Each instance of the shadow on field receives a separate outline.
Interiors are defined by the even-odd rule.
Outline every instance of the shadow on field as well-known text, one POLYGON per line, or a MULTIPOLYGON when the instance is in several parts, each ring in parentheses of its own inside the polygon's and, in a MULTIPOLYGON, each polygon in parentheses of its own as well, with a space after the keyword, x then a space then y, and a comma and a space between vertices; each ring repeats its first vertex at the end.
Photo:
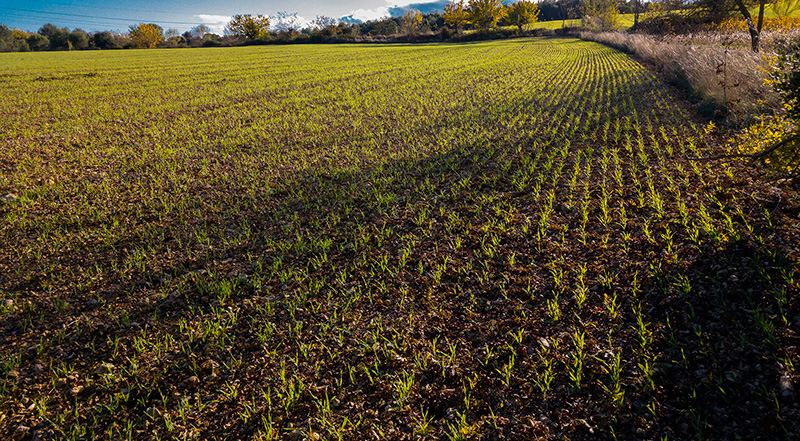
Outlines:
POLYGON ((790 373, 786 361, 798 359, 797 334, 800 324, 796 288, 782 277, 796 271, 788 257, 778 250, 781 246, 764 247, 751 240, 743 239, 720 247, 708 246, 688 267, 673 274, 665 273, 660 288, 650 293, 648 300, 653 306, 649 315, 654 322, 667 324, 659 349, 661 369, 658 382, 667 394, 659 403, 663 411, 659 424, 679 439, 782 439, 800 433, 800 411, 797 400, 787 389, 786 380, 797 382, 797 376, 790 373))
MULTIPOLYGON (((177 256, 169 250, 182 248, 172 239, 151 259, 162 261, 158 271, 104 274, 105 283, 88 293, 72 286, 57 287, 64 295, 42 295, 42 280, 20 280, 10 275, 14 267, 3 270, 3 288, 14 295, 17 306, 0 319, 0 347, 7 361, 0 371, 7 396, 20 401, 33 390, 46 390, 47 411, 67 416, 65 425, 90 425, 100 434, 128 419, 138 430, 169 432, 160 420, 152 423, 148 413, 157 405, 165 415, 177 410, 178 402, 167 402, 160 393, 170 390, 215 397, 227 381, 242 382, 241 393, 259 396, 254 388, 273 383, 277 360, 265 361, 261 344, 254 340, 249 318, 226 324, 230 338, 198 336, 178 326, 180 320, 195 324, 226 308, 237 308, 240 314, 258 317, 253 307, 270 301, 277 310, 271 320, 279 326, 270 342, 280 348, 293 340, 285 324, 298 322, 317 323, 327 311, 310 312, 307 304, 297 309, 293 299, 311 290, 310 279, 301 275, 323 253, 329 261, 307 276, 333 284, 335 270, 387 250, 395 261, 399 255, 398 237, 411 231, 420 234, 420 226, 403 214, 423 206, 438 219, 461 208, 461 193, 452 191, 451 183, 467 178, 470 189, 488 195, 507 185, 507 179, 492 161, 507 148, 496 147, 490 156, 483 145, 458 148, 420 160, 401 160, 376 167, 335 173, 315 171, 294 176, 255 197, 217 193, 207 195, 220 205, 236 208, 237 216, 199 219, 199 225, 210 225, 241 239, 221 251, 208 250, 206 259, 177 256), (112 414, 98 409, 98 400, 107 403, 125 384, 126 398, 112 414), (145 337, 152 342, 170 335, 174 344, 167 355, 154 347, 136 348, 145 337), (115 380, 111 383, 94 382, 97 368, 111 362, 115 380), (231 355, 247 366, 259 366, 257 371, 217 367, 230 365, 231 355), (376 237, 387 226, 395 231, 385 244, 378 245, 376 237), (248 224, 253 235, 243 240, 235 225, 248 224), (332 240, 330 249, 318 241, 305 242, 313 237, 332 240), (357 232, 367 232, 364 245, 355 244, 357 232), (378 202, 376 198, 389 192, 395 196, 389 202, 378 202), (337 226, 319 224, 334 216, 340 219, 337 226), (204 362, 220 373, 208 376, 204 362), (379 177, 389 177, 390 183, 381 188, 379 177), (287 279, 280 281, 281 271, 291 270, 287 279), (186 379, 195 376, 203 379, 198 385, 186 379), (255 269, 253 258, 264 266, 255 269), (280 251, 274 244, 288 244, 280 251), (138 360, 133 368, 127 360, 138 360), (417 188, 423 182, 427 190, 417 188)), ((22 425, 28 432, 48 438, 57 434, 53 422, 2 406, 11 415, 0 423, 0 435, 11 438, 22 425)), ((367 320, 383 320, 387 327, 399 327, 404 320, 387 300, 364 296, 351 307, 367 320)), ((218 426, 208 432, 228 436, 227 424, 238 424, 234 402, 219 402, 203 416, 218 426)), ((362 394, 370 407, 393 397, 382 385, 367 385, 362 373, 357 373, 353 396, 362 394)), ((76 273, 93 266, 76 250, 52 258, 76 273)), ((301 403, 282 419, 281 424, 301 424, 311 412, 310 395, 304 394, 301 403)), ((388 280, 393 292, 400 286, 411 286, 414 299, 431 283, 425 274, 403 280, 388 280)), ((458 396, 437 395, 435 400, 443 400, 432 413, 442 416, 459 401, 458 396)), ((415 253, 414 260, 424 260, 442 238, 428 237, 415 253)), ((341 288, 345 292, 369 281, 368 274, 353 274, 341 288)), ((355 350, 352 335, 340 349, 355 360, 366 356, 355 350)), ((337 379, 329 375, 317 378, 314 387, 331 388, 337 379)), ((409 417, 399 414, 388 418, 401 428, 410 425, 409 417)), ((443 333, 447 324, 439 319, 427 322, 443 333)), ((356 422, 359 411, 352 409, 343 413, 356 422)), ((447 381, 447 391, 459 386, 456 378, 447 381)), ((253 433, 255 426, 245 424, 239 433, 253 433)), ((303 363, 295 368, 304 372, 310 367, 303 363)), ((307 298, 320 303, 321 299, 311 295, 307 298)), ((301 340, 312 337, 306 330, 301 340)), ((104 256, 94 256, 102 265, 104 256)), ((328 369, 337 369, 339 359, 328 369)))

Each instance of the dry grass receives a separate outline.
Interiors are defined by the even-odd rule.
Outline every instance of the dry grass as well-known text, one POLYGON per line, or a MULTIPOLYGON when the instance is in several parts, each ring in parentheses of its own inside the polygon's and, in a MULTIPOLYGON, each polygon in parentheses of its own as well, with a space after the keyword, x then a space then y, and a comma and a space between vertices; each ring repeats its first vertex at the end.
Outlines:
MULTIPOLYGON (((750 37, 745 27, 740 27, 740 23, 731 24, 727 22, 722 25, 728 27, 722 30, 711 30, 660 37, 662 41, 675 44, 726 47, 730 49, 740 49, 749 52, 750 44, 750 37)), ((800 42, 800 27, 795 26, 783 28, 779 27, 780 23, 773 22, 766 22, 770 27, 765 27, 761 34, 760 50, 763 55, 769 56, 781 51, 790 51, 795 50, 793 46, 800 42)))
MULTIPOLYGON (((697 33, 657 38, 652 36, 614 32, 597 33, 583 32, 579 36, 585 40, 595 41, 620 49, 654 65, 675 83, 689 88, 708 108, 727 113, 731 121, 741 123, 750 119, 753 114, 778 106, 778 98, 764 83, 772 57, 769 53, 756 54, 740 45, 741 36, 737 33, 727 34, 716 32, 697 33)), ((778 32, 768 32, 763 37, 765 46, 774 47, 778 32)), ((785 39, 788 33, 782 33, 785 39)))

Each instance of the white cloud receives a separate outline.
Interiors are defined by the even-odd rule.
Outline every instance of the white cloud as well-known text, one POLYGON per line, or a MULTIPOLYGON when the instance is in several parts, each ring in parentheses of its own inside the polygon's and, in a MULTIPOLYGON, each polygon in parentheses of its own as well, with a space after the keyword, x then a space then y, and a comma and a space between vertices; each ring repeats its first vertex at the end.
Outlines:
POLYGON ((349 18, 356 20, 366 21, 373 20, 389 16, 389 7, 380 7, 373 9, 362 9, 352 10, 347 14, 349 18))
POLYGON ((232 20, 230 16, 221 15, 203 14, 199 14, 194 16, 200 20, 200 24, 204 24, 210 28, 212 32, 217 34, 222 35, 225 27, 230 20, 232 20))
POLYGON ((421 1, 419 0, 406 0, 400 1, 386 0, 386 5, 371 9, 359 9, 350 11, 347 15, 353 19, 365 21, 379 19, 390 16, 390 8, 397 7, 404 7, 410 4, 421 1))

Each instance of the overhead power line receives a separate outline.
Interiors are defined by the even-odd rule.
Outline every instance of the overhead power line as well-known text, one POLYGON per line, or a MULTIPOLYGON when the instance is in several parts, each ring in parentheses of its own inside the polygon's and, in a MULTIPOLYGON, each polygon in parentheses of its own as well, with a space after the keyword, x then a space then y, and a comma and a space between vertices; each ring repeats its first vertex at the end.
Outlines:
MULTIPOLYGON (((113 10, 130 12, 145 13, 151 13, 170 14, 175 15, 194 16, 195 14, 159 10, 139 9, 125 8, 113 7, 104 5, 101 7, 105 10, 113 10)), ((70 3, 66 3, 52 2, 52 1, 48 4, 54 5, 77 8, 86 8, 87 6, 78 4, 70 3)))
MULTIPOLYGON (((38 22, 38 24, 42 24, 46 22, 67 22, 64 24, 69 24, 72 20, 66 20, 62 17, 52 17, 47 15, 43 15, 33 18, 29 15, 21 13, 15 13, 3 13, 0 19, 0 23, 12 26, 16 23, 25 22, 25 23, 38 22)), ((127 25, 119 22, 115 22, 87 19, 80 19, 80 21, 76 21, 73 23, 79 27, 89 26, 108 27, 127 27, 127 25)), ((132 20, 130 24, 134 24, 132 20)))
POLYGON ((201 21, 188 22, 160 20, 144 19, 128 18, 110 17, 106 17, 89 15, 53 12, 16 8, 0 7, 1 10, 15 11, 29 13, 55 16, 80 18, 96 20, 107 20, 127 22, 127 23, 134 22, 149 22, 156 21, 157 23, 191 25, 197 25, 201 21))

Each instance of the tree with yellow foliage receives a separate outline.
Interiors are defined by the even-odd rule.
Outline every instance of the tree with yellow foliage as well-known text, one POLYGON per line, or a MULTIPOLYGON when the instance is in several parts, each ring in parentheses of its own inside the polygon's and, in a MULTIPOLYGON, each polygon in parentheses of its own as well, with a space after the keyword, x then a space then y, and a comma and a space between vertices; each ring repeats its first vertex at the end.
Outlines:
POLYGON ((455 28, 457 33, 460 34, 465 23, 467 23, 467 10, 465 6, 464 0, 455 0, 446 4, 443 11, 442 16, 446 24, 455 28))
POLYGON ((505 9, 503 5, 503 0, 469 0, 469 7, 467 12, 468 22, 486 31, 495 26, 497 22, 503 18, 505 14, 505 9))
POLYGON ((723 155, 722 158, 733 157, 739 157, 757 159, 788 177, 797 178, 800 167, 800 53, 787 54, 782 52, 777 58, 777 62, 769 78, 768 83, 782 97, 784 113, 761 118, 759 122, 749 127, 734 140, 730 140, 737 145, 739 153, 732 155, 723 155))
POLYGON ((787 18, 791 17, 795 15, 797 11, 800 11, 800 0, 779 0, 774 2, 770 5, 773 12, 776 17, 781 18, 787 18))
POLYGON ((160 25, 139 23, 138 25, 130 26, 129 33, 129 38, 132 45, 137 48, 155 48, 159 44, 164 41, 163 30, 160 25))
POLYGON ((521 34, 523 26, 534 23, 538 20, 539 10, 537 4, 532 1, 526 0, 520 0, 507 8, 506 17, 506 23, 519 27, 517 28, 521 34))
POLYGON ((238 36, 243 37, 248 40, 253 40, 260 39, 268 33, 270 24, 269 18, 260 14, 255 16, 248 14, 237 14, 232 17, 231 21, 227 24, 226 29, 229 33, 238 36))
POLYGON ((400 29, 401 33, 408 35, 414 35, 418 33, 422 26, 423 20, 422 14, 418 11, 413 9, 409 9, 400 19, 400 29))
POLYGON ((593 30, 608 31, 613 31, 619 28, 619 0, 586 0, 582 7, 584 16, 583 21, 583 26, 593 30))

